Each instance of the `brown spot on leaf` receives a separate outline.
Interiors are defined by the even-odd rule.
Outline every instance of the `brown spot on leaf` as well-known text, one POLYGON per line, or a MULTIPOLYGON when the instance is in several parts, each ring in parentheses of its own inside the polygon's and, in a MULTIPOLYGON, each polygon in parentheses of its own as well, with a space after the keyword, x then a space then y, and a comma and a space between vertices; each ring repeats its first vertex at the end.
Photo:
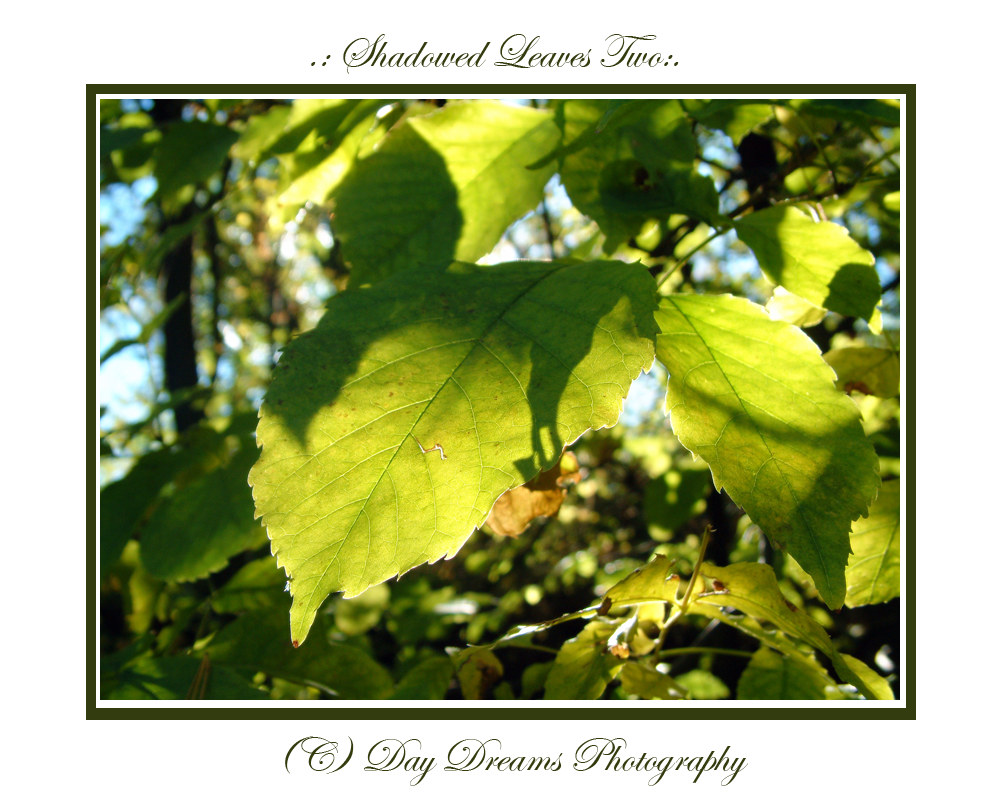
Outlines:
POLYGON ((505 536, 517 536, 525 530, 533 519, 542 516, 552 516, 558 512, 566 495, 566 487, 580 479, 578 462, 572 452, 566 452, 554 467, 540 474, 523 485, 507 491, 496 501, 484 525, 495 534, 505 536))
POLYGON ((609 597, 605 596, 602 601, 598 609, 597 613, 599 616, 603 616, 607 615, 610 610, 612 605, 612 601, 609 597))
POLYGON ((299 645, 299 641, 297 639, 293 639, 292 642, 293 648, 298 648, 299 645))
POLYGON ((609 652, 614 656, 620 659, 627 659, 630 654, 630 649, 627 643, 619 643, 621 644, 616 644, 609 647, 609 652))

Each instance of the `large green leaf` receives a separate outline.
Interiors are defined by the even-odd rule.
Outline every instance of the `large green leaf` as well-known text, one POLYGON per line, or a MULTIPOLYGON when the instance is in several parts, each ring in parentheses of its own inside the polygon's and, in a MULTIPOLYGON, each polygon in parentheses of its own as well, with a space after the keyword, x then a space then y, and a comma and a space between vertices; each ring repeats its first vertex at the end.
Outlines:
POLYGON ((797 327, 770 319, 763 308, 747 300, 730 296, 675 295, 664 297, 655 316, 662 332, 657 341, 657 356, 670 372, 666 403, 674 432, 687 449, 709 462, 717 488, 723 488, 767 534, 775 545, 788 551, 812 577, 822 598, 833 609, 843 604, 851 522, 866 513, 879 488, 878 458, 864 435, 857 406, 833 386, 833 374, 813 342, 797 327))
POLYGON ((794 206, 781 205, 753 213, 734 222, 737 234, 753 251, 763 272, 770 280, 813 304, 847 316, 855 316, 867 320, 871 318, 881 297, 881 286, 875 269, 873 255, 859 246, 840 225, 829 222, 815 222, 805 213, 794 206))
POLYGON ((755 653, 739 680, 737 692, 737 700, 824 700, 843 699, 842 693, 837 689, 837 685, 815 660, 804 657, 784 656, 767 647, 763 647, 755 653))
POLYGON ((827 362, 836 372, 838 388, 848 391, 856 389, 864 393, 886 398, 896 397, 899 393, 900 373, 900 365, 898 353, 885 348, 859 347, 847 347, 827 352, 824 357, 827 362))
POLYGON ((276 609, 248 612, 216 634, 206 649, 213 663, 264 672, 272 676, 322 689, 344 699, 383 699, 392 693, 392 680, 388 672, 361 649, 341 644, 330 643, 321 635, 296 650, 291 649, 282 635, 285 625, 284 613, 276 609))
POLYGON ((533 171, 525 168, 554 145, 560 136, 549 112, 510 106, 495 101, 452 103, 432 114, 411 118, 385 138, 379 149, 352 169, 334 192, 336 233, 343 243, 345 260, 352 265, 352 286, 375 283, 393 273, 419 264, 436 265, 456 260, 475 261, 490 252, 508 226, 541 202, 544 188, 555 166, 533 171))
POLYGON ((885 602, 900 595, 900 514, 899 481, 884 482, 867 519, 860 519, 854 523, 851 535, 852 554, 847 567, 847 592, 845 603, 850 607, 885 602))
POLYGON ((285 350, 261 412, 257 438, 264 452, 251 474, 258 514, 263 516, 279 563, 291 576, 293 640, 302 642, 324 597, 341 590, 347 598, 422 563, 452 556, 486 517, 497 497, 555 464, 565 446, 587 430, 615 424, 631 382, 653 362, 654 283, 642 266, 616 262, 556 263, 520 262, 492 267, 463 264, 409 270, 380 286, 336 295, 316 329, 294 340, 285 350))
POLYGON ((587 624, 582 632, 563 644, 546 679, 544 700, 595 700, 600 698, 609 682, 614 679, 626 662, 607 652, 608 637, 615 631, 615 624, 601 621, 594 621, 587 624))

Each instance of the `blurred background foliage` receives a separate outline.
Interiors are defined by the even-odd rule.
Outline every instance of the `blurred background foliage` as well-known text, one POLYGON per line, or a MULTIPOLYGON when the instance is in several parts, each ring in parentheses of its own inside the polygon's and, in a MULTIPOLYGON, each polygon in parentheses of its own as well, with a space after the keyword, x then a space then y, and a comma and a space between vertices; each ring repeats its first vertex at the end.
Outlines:
MULTIPOLYGON (((539 698, 558 647, 583 628, 582 620, 539 631, 529 644, 478 651, 460 648, 493 642, 514 625, 549 620, 594 604, 603 592, 657 552, 678 560, 677 572, 690 570, 705 525, 714 528, 707 558, 717 564, 764 560, 775 566, 782 592, 825 627, 839 649, 875 666, 893 682, 899 663, 899 600, 829 613, 798 566, 770 548, 759 529, 714 485, 704 462, 694 460, 671 434, 662 409, 666 379, 659 365, 635 383, 618 426, 589 433, 573 446, 582 474, 555 517, 537 519, 517 538, 477 531, 454 559, 423 566, 350 600, 329 599, 309 640, 297 651, 288 646, 286 576, 276 569, 245 478, 257 454, 253 433, 258 408, 283 344, 316 324, 328 299, 351 280, 337 228, 337 191, 404 121, 436 112, 447 100, 101 100, 100 112, 101 492, 100 615, 102 696, 109 699, 371 699, 539 698)), ((791 198, 812 202, 813 212, 847 227, 854 239, 874 254, 882 288, 882 336, 863 321, 817 310, 764 279, 751 251, 730 232, 709 243, 666 280, 666 291, 735 292, 767 306, 772 315, 803 326, 823 352, 899 345, 899 106, 879 101, 660 101, 666 118, 682 121, 676 143, 686 168, 719 193, 721 214, 733 216, 791 198)), ((587 197, 585 156, 568 154, 545 186, 543 203, 508 227, 482 263, 570 256, 639 260, 657 275, 712 234, 704 223, 680 213, 646 215, 631 199, 588 209, 602 225, 573 205, 572 196, 587 197)), ((689 616, 670 629, 664 648, 705 647, 669 660, 669 673, 692 699, 737 698, 739 679, 757 644, 733 629, 689 616)), ((877 392, 860 381, 844 386, 859 404, 886 481, 900 476, 898 382, 877 392)), ((616 101, 515 101, 553 110, 568 140, 592 123, 614 117, 616 101)), ((645 697, 634 670, 605 690, 606 698, 645 697)))

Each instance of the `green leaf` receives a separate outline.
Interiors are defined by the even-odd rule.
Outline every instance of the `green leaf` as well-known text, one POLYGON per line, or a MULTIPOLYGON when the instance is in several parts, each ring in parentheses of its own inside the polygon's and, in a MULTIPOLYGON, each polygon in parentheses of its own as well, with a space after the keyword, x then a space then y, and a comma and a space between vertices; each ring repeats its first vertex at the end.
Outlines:
POLYGON ((269 696, 229 668, 210 664, 206 671, 200 659, 183 656, 141 660, 131 664, 102 685, 102 698, 110 700, 268 700, 269 696))
POLYGON ((336 294, 317 328, 293 340, 285 350, 261 412, 257 438, 264 451, 251 473, 258 514, 263 516, 279 563, 291 576, 293 640, 302 641, 326 595, 342 590, 348 598, 422 563, 452 556, 486 517, 497 497, 557 463, 564 446, 588 430, 615 424, 631 381, 652 364, 654 283, 642 266, 610 262, 560 264, 520 262, 492 267, 456 263, 446 268, 410 270, 375 288, 336 294))
POLYGON ((284 614, 276 609, 247 613, 220 631, 205 648, 213 662, 238 668, 253 669, 286 680, 315 687, 335 695, 341 699, 384 699, 392 693, 393 687, 391 678, 387 671, 362 650, 346 645, 330 643, 321 635, 296 649, 291 648, 283 635, 285 624, 284 614))
POLYGON ((737 690, 737 700, 823 700, 844 699, 834 681, 815 660, 802 657, 784 656, 767 647, 763 647, 755 653, 740 678, 737 690))
POLYGON ((467 700, 485 700, 491 688, 503 675, 503 665, 488 647, 478 646, 452 652, 451 660, 458 677, 463 697, 467 700))
POLYGON ((837 385, 841 390, 848 391, 854 390, 884 398, 892 398, 899 395, 900 369, 898 353, 886 348, 858 347, 846 347, 825 353, 824 358, 837 374, 837 385))
POLYGON ((161 197, 169 197, 187 185, 203 183, 218 170, 239 135, 226 127, 199 121, 173 123, 168 126, 156 150, 156 164, 154 172, 158 183, 157 193, 161 197))
POLYGON ((456 260, 475 261, 490 252, 508 226, 542 201, 544 187, 555 168, 531 171, 525 166, 556 143, 559 133, 549 112, 511 106, 491 101, 451 103, 436 113, 411 118, 387 136, 378 150, 353 168, 335 190, 335 229, 343 244, 345 260, 352 265, 351 286, 376 283, 391 274, 418 264, 437 265, 456 260))
POLYGON ((275 564, 273 558, 267 557, 252 561, 240 568, 234 576, 212 598, 212 609, 218 613, 233 613, 270 608, 283 603, 284 594, 282 588, 286 581, 286 576, 275 564))
MULTIPOLYGON (((673 214, 685 214, 715 225, 729 224, 718 212, 718 196, 711 178, 698 173, 694 164, 697 144, 686 117, 675 100, 652 106, 642 106, 643 116, 599 137, 593 145, 565 157, 560 166, 560 175, 575 206, 596 221, 605 235, 604 251, 610 254, 622 243, 639 234, 648 219, 665 221, 673 214)), ((586 129, 596 124, 603 110, 600 101, 570 101, 562 108, 566 132, 586 129)))
POLYGON ((289 170, 290 182, 277 199, 278 205, 294 209, 310 201, 318 204, 326 201, 357 161, 367 137, 377 131, 374 111, 387 103, 383 99, 360 104, 342 123, 339 128, 328 135, 322 145, 316 149, 316 158, 311 152, 306 159, 296 158, 293 168, 289 170))
POLYGON ((144 529, 142 539, 142 561, 148 572, 155 577, 176 581, 195 580, 220 570, 226 566, 230 557, 244 550, 261 545, 266 541, 264 532, 255 518, 252 497, 247 484, 247 475, 257 456, 256 450, 249 442, 233 456, 228 465, 209 473, 179 490, 157 506, 144 529))
POLYGON ((767 302, 766 309, 771 318, 804 328, 813 326, 822 322, 826 315, 826 310, 818 307, 778 286, 776 287, 772 296, 767 302))
POLYGON ((851 534, 852 553, 847 566, 847 592, 845 604, 849 607, 885 602, 899 596, 900 592, 900 524, 899 481, 889 481, 882 484, 879 496, 871 508, 867 519, 861 519, 854 523, 851 534))
POLYGON ((688 694, 688 690, 679 683, 667 675, 659 672, 647 663, 631 661, 625 664, 619 675, 623 690, 628 694, 637 696, 643 699, 677 700, 684 699, 688 694))
POLYGON ((825 99, 796 100, 790 103, 798 112, 857 125, 866 129, 874 124, 896 127, 900 125, 900 109, 898 105, 883 100, 873 99, 825 99))
POLYGON ((444 698, 455 672, 451 659, 445 656, 438 656, 424 660, 411 669, 407 673, 397 685, 395 690, 389 699, 396 700, 440 700, 444 698))
POLYGON ((829 222, 815 222, 805 213, 792 205, 781 205, 753 213, 734 221, 737 234, 753 251, 763 272, 770 280, 815 305, 844 315, 870 319, 881 298, 881 289, 872 254, 859 246, 842 226, 829 222))
POLYGON ((521 684, 522 688, 520 700, 532 699, 535 694, 543 689, 548 675, 555 661, 548 661, 530 665, 523 670, 521 677, 521 684))
POLYGON ((544 700, 595 700, 600 698, 609 682, 617 676, 625 662, 608 653, 606 647, 609 638, 616 626, 603 621, 595 621, 588 624, 581 633, 563 644, 545 682, 544 700))
POLYGON ((104 487, 100 494, 101 532, 101 576, 106 576, 111 566, 120 556, 124 547, 167 485, 185 471, 196 470, 207 465, 216 467, 224 442, 223 436, 206 426, 200 426, 189 431, 175 447, 150 452, 143 456, 123 478, 104 487))
POLYGON ((839 661, 835 660, 834 664, 841 679, 853 685, 870 699, 881 700, 896 700, 895 696, 888 681, 858 659, 847 654, 843 654, 839 661))
POLYGON ((558 159, 563 159, 567 156, 593 144, 600 134, 613 131, 625 124, 651 112, 655 108, 664 104, 663 100, 609 100, 603 114, 595 125, 590 110, 595 104, 604 101, 572 101, 558 104, 556 122, 563 131, 563 138, 567 143, 558 147, 539 160, 529 165, 528 169, 538 169, 558 159), (582 121, 576 118, 572 111, 566 113, 567 107, 575 110, 584 109, 584 116, 582 121))
POLYGON ((662 332, 657 341, 657 355, 668 371, 667 409, 674 431, 685 448, 709 462, 715 482, 763 529, 776 546, 789 552, 813 579, 820 595, 831 608, 841 607, 846 589, 844 573, 848 561, 850 523, 866 513, 879 488, 878 458, 864 434, 857 405, 833 386, 833 375, 814 344, 799 328, 770 319, 761 306, 733 296, 675 295, 663 297, 656 318, 662 332))

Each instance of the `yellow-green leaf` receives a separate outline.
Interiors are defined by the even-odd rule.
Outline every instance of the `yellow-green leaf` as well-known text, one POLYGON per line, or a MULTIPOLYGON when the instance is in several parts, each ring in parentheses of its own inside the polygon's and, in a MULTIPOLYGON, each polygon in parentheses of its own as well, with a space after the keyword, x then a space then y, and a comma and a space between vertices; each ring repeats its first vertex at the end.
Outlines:
POLYGON ((657 341, 657 356, 670 372, 666 405, 674 431, 685 448, 709 462, 715 482, 764 530, 775 545, 788 551, 813 579, 822 598, 832 609, 841 607, 846 589, 844 574, 849 554, 849 534, 852 521, 865 514, 879 487, 878 459, 863 430, 857 405, 834 387, 832 370, 826 365, 814 343, 797 327, 772 320, 759 305, 733 296, 675 295, 663 297, 656 318, 662 332, 657 341))
POLYGON ((564 446, 588 430, 615 424, 632 380, 653 363, 654 297, 652 277, 640 266, 617 262, 559 263, 520 262, 492 267, 456 263, 446 268, 410 270, 379 286, 337 294, 316 329, 293 340, 285 350, 261 412, 257 438, 264 451, 251 473, 258 514, 263 516, 278 562, 290 575, 292 639, 301 643, 326 595, 343 590, 347 598, 422 563, 453 556, 485 518, 500 495, 557 463, 564 446))
POLYGON ((782 205, 756 212, 735 221, 737 236, 754 251, 761 269, 770 280, 813 304, 847 316, 855 316, 867 320, 871 318, 881 297, 881 285, 874 267, 874 256, 852 240, 846 229, 832 222, 816 222, 795 206, 782 205))
POLYGON ((899 596, 900 592, 900 514, 899 481, 883 482, 879 496, 871 508, 867 519, 860 519, 854 523, 851 534, 852 553, 847 568, 847 592, 845 603, 848 607, 885 602, 899 596))
POLYGON ((510 106, 497 102, 479 102, 451 103, 436 113, 411 118, 387 136, 377 151, 354 167, 336 188, 334 227, 343 244, 345 260, 352 266, 351 286, 371 285, 396 272, 418 264, 439 265, 455 260, 475 261, 490 252, 508 226, 542 201, 544 186, 554 172, 554 165, 536 171, 525 168, 554 145, 560 136, 550 112, 510 106))

